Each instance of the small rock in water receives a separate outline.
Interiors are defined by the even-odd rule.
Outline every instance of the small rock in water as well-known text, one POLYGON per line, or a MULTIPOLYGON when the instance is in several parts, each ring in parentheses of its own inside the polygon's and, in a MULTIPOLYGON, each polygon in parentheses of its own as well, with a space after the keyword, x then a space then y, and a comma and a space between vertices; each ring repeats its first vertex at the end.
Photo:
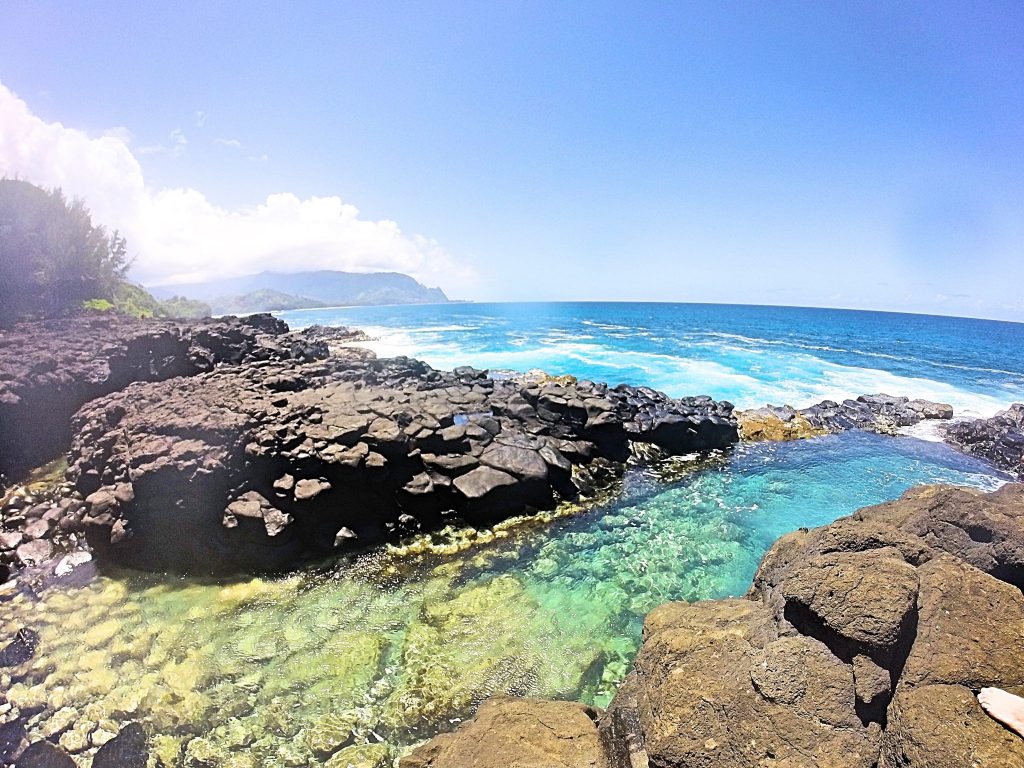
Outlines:
POLYGON ((338 547, 348 542, 358 538, 357 534, 348 527, 342 527, 337 533, 335 537, 334 546, 338 547))
POLYGON ((0 724, 0 763, 6 764, 12 762, 14 759, 27 744, 27 738, 24 726, 19 722, 13 722, 0 724))
POLYGON ((13 640, 0 651, 0 667, 10 667, 22 664, 32 658, 38 645, 39 637, 35 631, 27 628, 18 629, 13 640))
POLYGON ((92 764, 93 768, 145 768, 148 762, 149 754, 146 735, 140 723, 130 723, 122 728, 118 735, 101 746, 94 757, 92 764))

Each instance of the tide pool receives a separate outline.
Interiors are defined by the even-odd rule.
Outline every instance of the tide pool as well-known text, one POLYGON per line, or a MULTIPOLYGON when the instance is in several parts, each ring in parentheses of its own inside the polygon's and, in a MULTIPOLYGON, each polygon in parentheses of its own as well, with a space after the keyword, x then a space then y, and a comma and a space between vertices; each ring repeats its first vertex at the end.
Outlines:
POLYGON ((744 445, 720 456, 628 472, 615 499, 546 524, 504 524, 491 531, 444 534, 278 578, 209 581, 111 570, 83 589, 24 594, 0 604, 0 619, 6 627, 30 626, 41 635, 37 657, 12 673, 7 699, 23 711, 43 710, 30 721, 32 736, 52 738, 78 755, 116 731, 118 723, 137 718, 148 724, 165 766, 303 766, 320 764, 347 744, 392 757, 422 739, 453 728, 489 695, 501 692, 606 703, 627 671, 637 648, 644 614, 667 600, 701 600, 745 593, 762 554, 778 536, 802 526, 820 526, 865 505, 891 499, 918 482, 950 482, 992 490, 1005 480, 985 465, 937 443, 852 432, 799 442, 744 445))

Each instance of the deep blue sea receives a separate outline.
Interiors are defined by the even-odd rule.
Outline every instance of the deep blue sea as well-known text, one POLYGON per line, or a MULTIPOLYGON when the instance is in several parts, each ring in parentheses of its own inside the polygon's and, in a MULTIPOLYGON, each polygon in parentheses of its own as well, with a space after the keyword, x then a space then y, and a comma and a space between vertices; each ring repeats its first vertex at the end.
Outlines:
POLYGON ((1024 324, 959 318, 843 310, 731 305, 637 303, 470 303, 463 304, 316 309, 278 313, 296 329, 314 323, 351 325, 362 329, 378 339, 368 345, 380 355, 407 354, 446 370, 463 363, 491 369, 529 370, 535 368, 613 383, 646 384, 676 396, 703 394, 726 399, 745 409, 769 403, 802 407, 827 398, 838 400, 876 391, 949 402, 960 416, 989 415, 1024 396, 1024 324))

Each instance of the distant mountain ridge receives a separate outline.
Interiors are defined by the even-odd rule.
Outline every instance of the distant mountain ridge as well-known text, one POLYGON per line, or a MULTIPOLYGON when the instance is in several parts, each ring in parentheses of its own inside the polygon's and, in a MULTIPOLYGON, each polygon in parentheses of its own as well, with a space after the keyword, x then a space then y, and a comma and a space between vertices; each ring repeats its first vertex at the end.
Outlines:
POLYGON ((354 273, 326 270, 291 273, 267 272, 192 284, 153 286, 149 291, 159 298, 168 298, 175 295, 204 301, 210 304, 215 314, 306 308, 311 307, 393 304, 449 303, 449 299, 440 288, 428 288, 408 275, 392 272, 368 273, 354 273))

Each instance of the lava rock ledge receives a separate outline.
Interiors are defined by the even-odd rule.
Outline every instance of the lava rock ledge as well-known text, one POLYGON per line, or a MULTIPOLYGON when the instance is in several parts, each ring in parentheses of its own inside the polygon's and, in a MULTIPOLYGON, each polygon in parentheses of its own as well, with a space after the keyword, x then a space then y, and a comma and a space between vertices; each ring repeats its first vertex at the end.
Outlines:
POLYGON ((739 439, 731 404, 704 397, 673 399, 651 389, 564 379, 540 381, 488 377, 487 372, 464 367, 445 373, 410 358, 374 359, 361 350, 303 364, 270 360, 254 361, 185 378, 135 384, 85 405, 74 417, 68 476, 86 502, 81 522, 95 552, 141 568, 198 571, 275 570, 307 557, 355 550, 385 539, 439 527, 455 519, 477 526, 588 494, 620 470, 634 443, 645 443, 666 454, 684 454, 728 447, 739 439))

